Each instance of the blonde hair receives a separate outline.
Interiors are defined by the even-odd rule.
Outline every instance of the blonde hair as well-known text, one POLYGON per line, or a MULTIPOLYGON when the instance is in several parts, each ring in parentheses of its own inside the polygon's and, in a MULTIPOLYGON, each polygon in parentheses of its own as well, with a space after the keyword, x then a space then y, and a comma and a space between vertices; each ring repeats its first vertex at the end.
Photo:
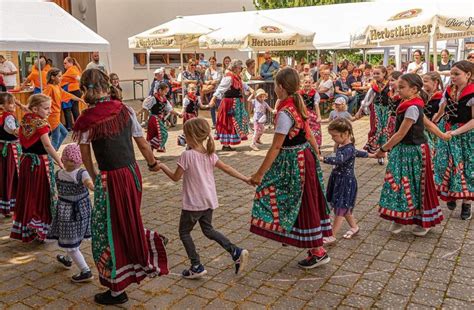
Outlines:
POLYGON ((51 98, 50 97, 43 94, 35 94, 31 96, 30 96, 28 100, 28 108, 31 110, 33 108, 41 106, 43 103, 47 102, 51 102, 51 98))
POLYGON ((2 106, 7 103, 13 103, 15 102, 15 98, 11 93, 5 92, 0 92, 0 106, 2 106))
POLYGON ((334 120, 328 125, 328 131, 335 131, 339 133, 344 133, 349 132, 349 135, 352 143, 355 143, 355 138, 353 132, 353 128, 351 122, 345 118, 338 118, 334 120))
POLYGON ((211 135, 211 129, 208 122, 205 119, 197 117, 187 121, 186 122, 183 127, 184 134, 187 140, 191 140, 197 143, 202 144, 207 138, 207 142, 205 147, 206 151, 209 156, 215 153, 215 146, 213 138, 211 135))
POLYGON ((308 119, 307 111, 303 100, 300 94, 296 92, 300 89, 300 80, 298 72, 295 69, 288 67, 280 70, 276 75, 275 80, 276 84, 281 85, 282 88, 285 89, 289 96, 293 96, 296 108, 298 112, 304 120, 308 119))

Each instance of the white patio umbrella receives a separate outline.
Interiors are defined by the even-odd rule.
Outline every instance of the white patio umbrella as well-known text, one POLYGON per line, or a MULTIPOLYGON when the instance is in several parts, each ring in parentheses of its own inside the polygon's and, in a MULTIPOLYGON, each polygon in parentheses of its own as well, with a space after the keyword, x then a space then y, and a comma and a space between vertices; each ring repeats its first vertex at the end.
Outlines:
POLYGON ((204 35, 199 38, 199 49, 250 49, 255 51, 264 50, 278 51, 285 50, 314 50, 313 41, 315 33, 307 30, 292 26, 262 15, 257 12, 252 12, 237 24, 231 21, 229 24, 224 26, 219 29, 204 35))
POLYGON ((379 24, 368 25, 363 32, 357 33, 352 36, 352 46, 356 48, 362 48, 399 45, 432 42, 434 50, 434 62, 436 66, 436 42, 439 40, 449 40, 470 37, 474 37, 474 28, 471 15, 474 10, 474 2, 470 1, 454 0, 434 0, 436 1, 421 2, 420 6, 408 8, 405 6, 396 11, 392 11, 387 17, 387 21, 379 24))
MULTIPOLYGON (((134 49, 146 49, 147 53, 147 63, 148 77, 150 74, 150 53, 154 50, 177 48, 180 50, 181 65, 183 68, 183 50, 188 49, 197 48, 198 44, 198 38, 202 35, 215 30, 211 28, 182 16, 177 16, 175 19, 128 38, 129 48, 134 49)), ((151 83, 150 78, 148 83, 151 83)))

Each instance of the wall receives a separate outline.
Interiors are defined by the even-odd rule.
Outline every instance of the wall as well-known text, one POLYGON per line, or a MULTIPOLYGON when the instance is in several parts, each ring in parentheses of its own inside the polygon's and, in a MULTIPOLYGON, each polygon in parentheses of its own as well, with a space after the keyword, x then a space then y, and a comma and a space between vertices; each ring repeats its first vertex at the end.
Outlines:
MULTIPOLYGON (((147 78, 147 71, 144 69, 134 69, 132 56, 134 51, 128 48, 128 38, 136 34, 173 19, 177 16, 195 15, 237 11, 242 11, 243 5, 248 10, 254 10, 252 0, 204 0, 202 1, 184 0, 96 0, 97 18, 97 29, 99 34, 110 42, 111 46, 111 60, 113 71, 118 74, 121 79, 147 78)), ((244 52, 216 52, 219 63, 226 54, 232 57, 236 57, 245 60, 248 54, 244 52)), ((125 98, 130 99, 133 95, 130 81, 127 83, 121 83, 124 90, 125 98)), ((205 52, 206 58, 212 56, 214 52, 205 52)), ((101 60, 106 62, 107 58, 105 54, 101 56, 101 60)), ((140 93, 139 86, 136 93, 140 93)))

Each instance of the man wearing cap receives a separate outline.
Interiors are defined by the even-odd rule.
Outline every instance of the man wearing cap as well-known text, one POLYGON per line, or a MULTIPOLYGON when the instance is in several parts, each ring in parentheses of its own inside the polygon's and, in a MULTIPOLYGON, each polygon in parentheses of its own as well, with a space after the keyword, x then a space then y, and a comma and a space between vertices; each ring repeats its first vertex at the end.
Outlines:
POLYGON ((150 87, 149 96, 153 96, 154 92, 154 89, 157 88, 160 83, 165 83, 168 85, 169 89, 169 91, 166 97, 169 99, 171 95, 171 85, 169 81, 164 78, 165 72, 165 70, 162 66, 154 71, 154 79, 150 87))

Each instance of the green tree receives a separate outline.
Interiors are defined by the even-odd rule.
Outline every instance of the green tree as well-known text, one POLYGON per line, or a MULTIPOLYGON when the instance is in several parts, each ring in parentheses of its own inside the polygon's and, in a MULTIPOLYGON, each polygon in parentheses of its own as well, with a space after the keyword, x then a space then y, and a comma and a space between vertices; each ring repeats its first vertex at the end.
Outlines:
POLYGON ((253 0, 254 5, 258 10, 263 9, 272 9, 283 8, 298 7, 311 6, 326 5, 346 3, 367 2, 367 0, 253 0))

